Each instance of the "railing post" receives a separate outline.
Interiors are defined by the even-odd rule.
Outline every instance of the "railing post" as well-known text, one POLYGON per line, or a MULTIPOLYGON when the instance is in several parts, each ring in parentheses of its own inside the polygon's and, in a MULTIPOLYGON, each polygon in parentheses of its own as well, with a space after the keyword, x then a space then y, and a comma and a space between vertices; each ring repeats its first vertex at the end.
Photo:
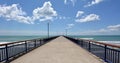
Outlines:
POLYGON ((34 48, 36 48, 36 40, 34 40, 34 48))
POLYGON ((77 38, 76 40, 77 44, 79 44, 79 40, 77 38))
POLYGON ((25 41, 25 51, 27 54, 27 41, 25 41))
POLYGON ((42 38, 40 44, 42 45, 43 44, 43 40, 42 38))
POLYGON ((41 38, 39 41, 40 44, 38 45, 41 46, 41 38))
POLYGON ((117 62, 119 63, 120 62, 119 57, 120 59, 119 55, 120 57, 120 52, 118 52, 118 61, 117 62))
POLYGON ((46 39, 43 39, 42 42, 42 46, 46 41, 46 39))
POLYGON ((1 61, 1 51, 0 53, 0 63, 1 61))
POLYGON ((83 48, 83 40, 81 40, 81 45, 83 48))
POLYGON ((105 45, 104 48, 104 59, 106 62, 106 58, 107 50, 107 45, 105 45))
POLYGON ((90 53, 91 49, 91 42, 89 40, 89 49, 88 47, 90 53))
POLYGON ((8 45, 6 43, 5 47, 6 53, 6 63, 9 61, 8 52, 8 45))

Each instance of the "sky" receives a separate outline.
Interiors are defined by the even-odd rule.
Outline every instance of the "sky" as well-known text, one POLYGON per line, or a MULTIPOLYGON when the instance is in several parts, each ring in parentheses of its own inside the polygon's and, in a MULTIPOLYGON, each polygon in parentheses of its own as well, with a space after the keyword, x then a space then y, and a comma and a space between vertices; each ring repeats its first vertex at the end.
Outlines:
POLYGON ((65 30, 67 30, 69 35, 120 35, 120 0, 0 0, 0 35, 46 35, 47 33, 47 23, 51 24, 50 25, 50 35, 63 35, 65 34, 65 30))

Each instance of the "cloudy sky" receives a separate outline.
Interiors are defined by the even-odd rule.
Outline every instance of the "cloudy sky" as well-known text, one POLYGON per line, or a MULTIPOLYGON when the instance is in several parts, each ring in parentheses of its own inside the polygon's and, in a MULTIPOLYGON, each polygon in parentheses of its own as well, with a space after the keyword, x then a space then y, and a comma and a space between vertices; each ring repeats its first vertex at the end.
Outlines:
POLYGON ((65 29, 69 30, 68 31, 68 34, 77 35, 120 35, 120 0, 0 0, 0 35, 46 35, 47 29, 47 24, 49 21, 50 25, 50 33, 51 35, 55 34, 65 34, 65 29))

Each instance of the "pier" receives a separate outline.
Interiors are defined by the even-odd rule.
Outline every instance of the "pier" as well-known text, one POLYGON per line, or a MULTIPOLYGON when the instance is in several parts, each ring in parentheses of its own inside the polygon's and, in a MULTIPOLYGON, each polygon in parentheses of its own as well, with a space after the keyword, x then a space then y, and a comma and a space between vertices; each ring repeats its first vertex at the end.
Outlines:
POLYGON ((40 39, 35 39, 23 41, 16 42, 3 44, 0 45, 1 46, 0 51, 0 62, 3 63, 120 63, 120 46, 109 44, 99 42, 90 40, 76 39, 71 37, 63 36, 57 36, 48 38, 40 39))

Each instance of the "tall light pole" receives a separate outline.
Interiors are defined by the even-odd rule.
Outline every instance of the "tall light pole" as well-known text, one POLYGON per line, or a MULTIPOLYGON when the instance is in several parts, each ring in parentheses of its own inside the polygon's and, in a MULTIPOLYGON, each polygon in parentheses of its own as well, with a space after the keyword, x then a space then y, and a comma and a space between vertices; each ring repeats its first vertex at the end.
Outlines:
POLYGON ((47 24, 48 28, 47 26, 48 32, 48 39, 49 37, 49 21, 47 24))

